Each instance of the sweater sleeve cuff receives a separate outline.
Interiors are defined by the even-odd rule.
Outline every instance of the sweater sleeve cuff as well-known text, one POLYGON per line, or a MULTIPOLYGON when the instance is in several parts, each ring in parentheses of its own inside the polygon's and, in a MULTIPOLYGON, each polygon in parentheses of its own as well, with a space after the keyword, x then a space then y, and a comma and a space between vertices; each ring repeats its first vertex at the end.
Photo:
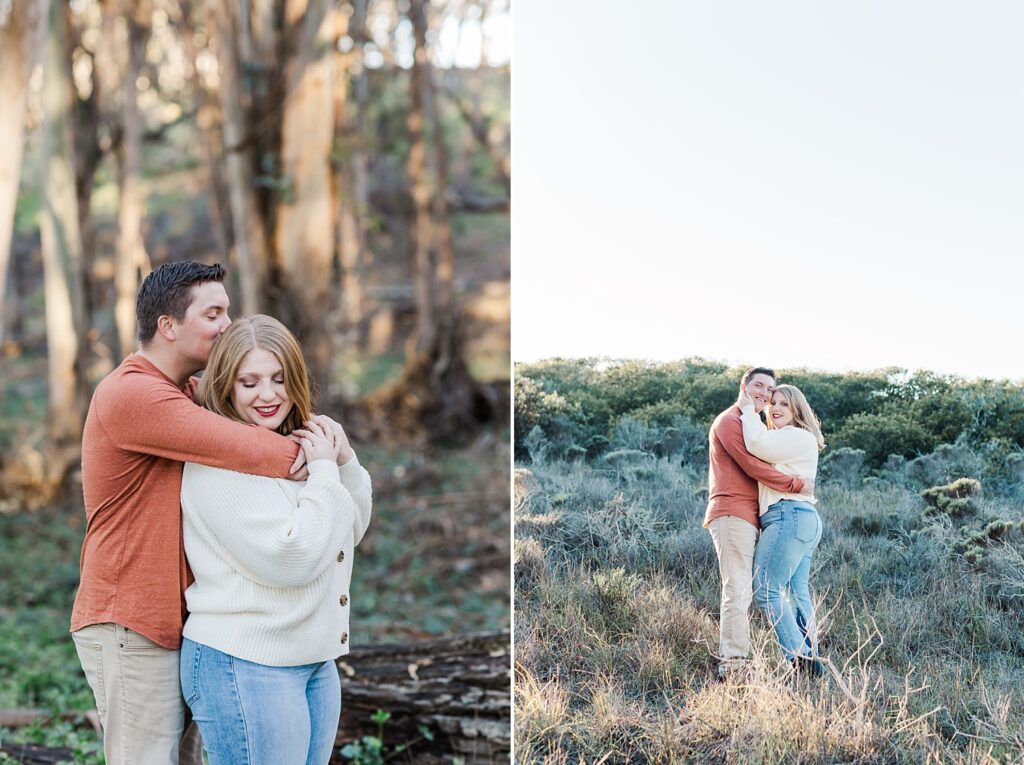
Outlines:
POLYGON ((358 460, 357 455, 353 454, 353 457, 343 465, 337 467, 341 480, 346 483, 352 481, 357 481, 361 479, 363 469, 358 460))
POLYGON ((306 465, 311 476, 322 474, 325 475, 337 475, 337 468, 336 463, 329 459, 316 459, 306 465))
POLYGON ((756 414, 755 409, 753 404, 749 404, 741 408, 741 412, 743 415, 752 414, 756 414))

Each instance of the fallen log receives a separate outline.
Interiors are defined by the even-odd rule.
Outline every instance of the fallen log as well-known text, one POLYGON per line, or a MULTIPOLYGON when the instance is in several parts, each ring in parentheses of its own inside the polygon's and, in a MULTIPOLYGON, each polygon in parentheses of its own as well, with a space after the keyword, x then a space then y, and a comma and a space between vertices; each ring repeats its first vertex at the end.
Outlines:
MULTIPOLYGON (((449 765, 457 759, 466 765, 492 765, 510 760, 511 728, 511 645, 509 632, 503 632, 355 649, 337 661, 342 687, 342 715, 331 765, 344 765, 350 761, 339 754, 341 748, 366 736, 382 737, 385 757, 394 762, 414 762, 425 765, 449 765), (373 719, 378 710, 391 715, 383 725, 373 719)), ((12 744, 0 739, 0 751, 22 765, 47 765, 73 759, 71 749, 12 744)), ((45 710, 0 710, 0 726, 18 727, 51 715, 45 710)), ((89 725, 96 712, 62 714, 58 717, 89 725)))
POLYGON ((56 765, 74 761, 74 752, 69 748, 53 748, 30 744, 23 745, 0 742, 0 752, 12 758, 3 762, 12 761, 24 765, 56 765))
MULTIPOLYGON (((384 725, 383 738, 389 752, 402 743, 417 741, 407 752, 415 763, 450 763, 455 756, 467 765, 508 762, 510 754, 511 686, 510 635, 506 632, 353 650, 338 661, 342 682, 342 717, 337 740, 338 747, 367 735, 378 736, 380 726, 370 718, 379 709, 392 715, 384 725), (426 726, 434 740, 420 740, 419 726, 426 726)), ((341 757, 331 762, 346 762, 341 757)))

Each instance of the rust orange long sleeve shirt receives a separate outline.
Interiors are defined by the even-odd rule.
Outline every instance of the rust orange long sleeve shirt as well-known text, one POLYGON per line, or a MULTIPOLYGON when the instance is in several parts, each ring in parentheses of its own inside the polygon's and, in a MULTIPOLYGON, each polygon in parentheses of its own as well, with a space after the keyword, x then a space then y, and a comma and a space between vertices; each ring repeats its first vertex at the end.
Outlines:
POLYGON ((705 528, 716 518, 725 515, 737 516, 759 529, 758 481, 780 492, 800 494, 804 488, 804 482, 801 478, 790 476, 776 470, 770 465, 751 455, 745 446, 742 429, 741 410, 736 406, 732 406, 716 418, 709 432, 709 500, 704 522, 705 528))
POLYGON ((81 581, 72 612, 71 631, 106 621, 120 624, 171 650, 180 647, 182 625, 186 614, 183 592, 191 582, 183 547, 180 496, 183 462, 187 461, 253 474, 286 478, 299 446, 282 436, 262 428, 231 421, 191 402, 198 380, 192 377, 183 390, 142 355, 133 354, 99 384, 91 401, 83 433, 82 476, 87 526, 81 554, 81 581))

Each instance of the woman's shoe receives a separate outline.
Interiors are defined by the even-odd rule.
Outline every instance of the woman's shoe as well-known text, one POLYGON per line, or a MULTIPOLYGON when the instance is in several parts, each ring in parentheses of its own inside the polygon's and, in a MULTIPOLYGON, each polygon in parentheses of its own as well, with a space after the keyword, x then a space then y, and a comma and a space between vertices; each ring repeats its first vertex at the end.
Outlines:
POLYGON ((804 673, 813 677, 823 677, 826 673, 826 667, 817 657, 798 656, 790 661, 795 669, 798 673, 804 673))

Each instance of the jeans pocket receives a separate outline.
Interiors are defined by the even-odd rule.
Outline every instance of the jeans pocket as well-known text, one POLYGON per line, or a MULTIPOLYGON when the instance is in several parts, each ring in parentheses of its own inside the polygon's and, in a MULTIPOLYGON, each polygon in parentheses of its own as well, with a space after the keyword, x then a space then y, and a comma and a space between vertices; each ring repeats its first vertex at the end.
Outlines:
POLYGON ((809 543, 814 541, 818 535, 820 524, 820 519, 818 515, 815 511, 798 511, 796 514, 796 524, 795 535, 798 540, 805 543, 809 543))
POLYGON ((72 635, 83 671, 93 693, 97 709, 101 722, 105 724, 107 715, 106 702, 106 693, 104 685, 103 658, 103 645, 86 641, 73 632, 72 635))

